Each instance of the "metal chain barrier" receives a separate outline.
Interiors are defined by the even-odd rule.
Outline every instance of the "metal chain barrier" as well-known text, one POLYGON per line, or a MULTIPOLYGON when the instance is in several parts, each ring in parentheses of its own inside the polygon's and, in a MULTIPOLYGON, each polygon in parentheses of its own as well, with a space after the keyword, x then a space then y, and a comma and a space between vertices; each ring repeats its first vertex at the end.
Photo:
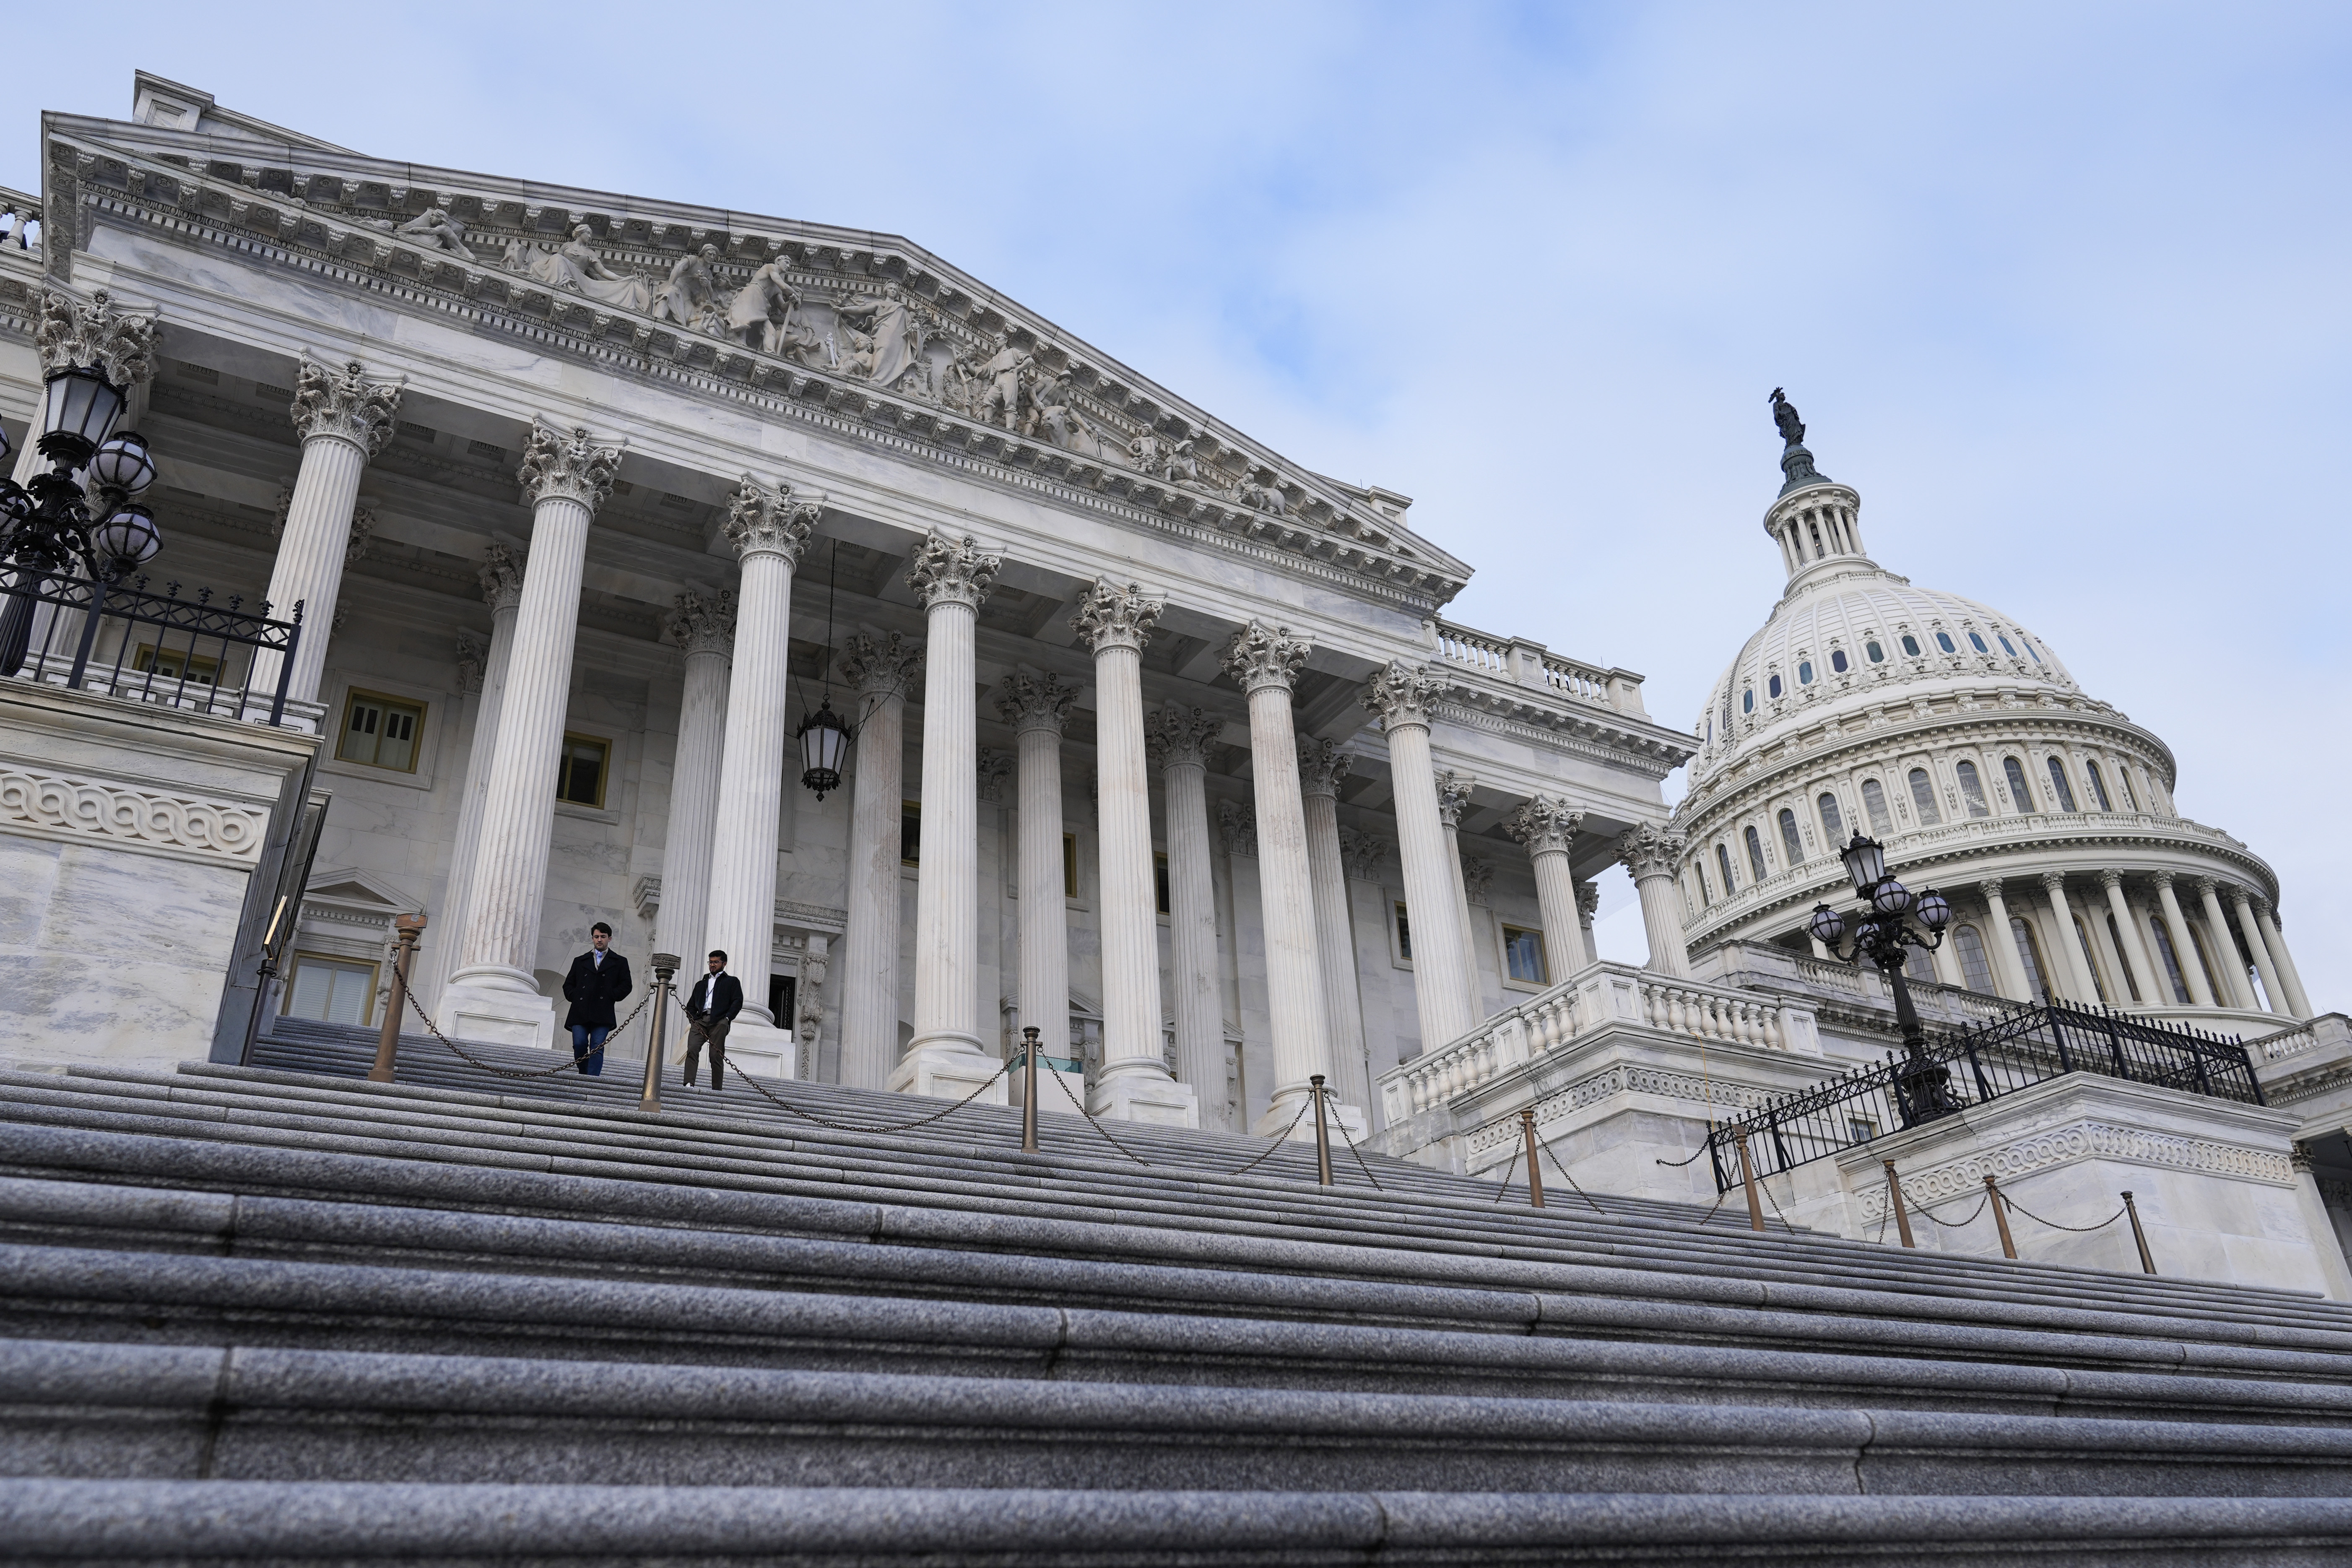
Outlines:
POLYGON ((1507 1167, 1502 1184, 1492 1202, 1498 1205, 1504 1196, 1507 1195, 1519 1162, 1524 1157, 1522 1149, 1515 1149, 1510 1163, 1507 1167))
MULTIPOLYGON (((1376 1191, 1385 1191, 1374 1177, 1354 1144, 1343 1119, 1339 1118, 1335 1113, 1331 1118, 1338 1125, 1350 1152, 1354 1157, 1361 1172, 1376 1191)), ((1332 1097, 1327 1085, 1320 1091, 1328 1100, 1332 1097)))
POLYGON ((1591 1208, 1604 1218, 1609 1217, 1606 1212, 1576 1182, 1559 1155, 1547 1140, 1538 1133, 1537 1140, 1540 1151, 1550 1154, 1553 1159, 1556 1171, 1591 1208))
POLYGON ((1727 1191, 1719 1194, 1716 1202, 1699 1223, 1703 1226, 1709 1224, 1728 1195, 1727 1191))
MULTIPOLYGON (((866 1125, 837 1121, 799 1108, 765 1089, 754 1076, 740 1071, 736 1075, 738 1080, 785 1112, 831 1130, 857 1133, 905 1131, 929 1125, 971 1104, 1007 1073, 1011 1063, 1001 1063, 997 1071, 963 1099, 931 1115, 902 1123, 866 1125)), ((690 1017, 687 1020, 690 1029, 698 1027, 690 1017)))
MULTIPOLYGON (((1655 1164, 1669 1168, 1683 1168, 1693 1163, 1702 1154, 1706 1152, 1707 1146, 1704 1142, 1699 1149, 1683 1160, 1675 1162, 1667 1162, 1662 1159, 1654 1160, 1655 1164)), ((1710 1135, 1714 1130, 1710 1124, 1710 1135)))
POLYGON ((1990 1193, 1980 1194, 1979 1204, 1968 1217, 1958 1222, 1952 1222, 1934 1214, 1932 1207, 1915 1199, 1913 1205, 1920 1213, 1927 1215, 1937 1224, 1951 1228, 1963 1228, 1973 1222, 1981 1215, 1990 1202, 1990 1193))
MULTIPOLYGON (((575 1050, 574 1054, 552 1067, 541 1069, 517 1069, 501 1067, 478 1058, 444 1035, 422 1011, 414 991, 403 986, 404 994, 409 1009, 431 1038, 471 1065, 500 1077, 520 1079, 542 1079, 568 1070, 576 1070, 587 1058, 575 1050)), ((649 991, 628 1018, 608 1032, 608 1037, 624 1030, 637 1018, 653 997, 655 992, 649 991)))
POLYGON ((1303 1096, 1293 1121, 1275 1141, 1269 1148, 1255 1158, 1232 1172, 1222 1173, 1227 1177, 1239 1176, 1255 1168, 1283 1148, 1302 1119, 1310 1101, 1303 1096))
POLYGON ((1152 1168, 1150 1163, 1120 1142, 1078 1100, 1059 1071, 1049 1067, 1045 1070, 1060 1088, 1065 1097, 1097 1133, 1127 1157, 1147 1169, 1152 1168))
POLYGON ((1888 1189, 1888 1196, 1886 1204, 1883 1206, 1881 1218, 1877 1231, 1873 1239, 1874 1245, 1883 1245, 1885 1230, 1893 1212, 1893 1197, 1892 1176, 1887 1178, 1888 1189))
POLYGON ((2049 1221, 2023 1207, 2005 1190, 2001 1195, 2008 1207, 2014 1212, 2022 1214, 2051 1228, 2075 1233, 2088 1233, 2101 1229, 2123 1217, 2126 1210, 2121 1207, 2106 1219, 2090 1226, 2070 1226, 2049 1221))

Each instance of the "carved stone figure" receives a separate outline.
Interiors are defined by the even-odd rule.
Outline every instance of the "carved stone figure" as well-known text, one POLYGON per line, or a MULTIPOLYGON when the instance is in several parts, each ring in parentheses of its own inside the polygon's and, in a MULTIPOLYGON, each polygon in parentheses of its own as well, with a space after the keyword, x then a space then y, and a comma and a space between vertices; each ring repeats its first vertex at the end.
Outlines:
POLYGON ((474 253, 464 242, 464 230, 445 209, 436 206, 396 228, 397 235, 419 239, 441 250, 468 260, 476 259, 474 253))
POLYGON ((1180 441, 1167 457, 1162 472, 1163 477, 1172 483, 1199 484, 1200 471, 1194 450, 1194 443, 1188 439, 1180 441))
POLYGON ((714 299, 712 267, 719 259, 718 246, 706 243, 696 254, 681 258, 674 267, 668 279, 652 301, 651 312, 656 320, 667 320, 689 328, 697 325, 714 299))
POLYGON ((898 284, 889 284, 881 297, 856 296, 835 304, 835 313, 845 321, 854 319, 872 321, 871 351, 865 374, 877 385, 894 388, 909 369, 921 369, 919 328, 914 304, 898 284))
MULTIPOLYGON (((802 297, 788 280, 786 262, 781 258, 763 265, 731 300, 727 310, 727 323, 731 331, 741 334, 748 345, 770 353, 782 353, 791 328, 793 312, 802 303, 802 297)), ((806 331, 804 348, 818 342, 814 331, 806 331)))
POLYGON ((1163 462, 1160 438, 1155 431, 1147 428, 1129 441, 1127 449, 1136 468, 1140 471, 1157 476, 1161 472, 1163 462))
POLYGON ((551 287, 572 290, 601 302, 633 310, 645 312, 652 302, 652 288, 641 276, 612 270, 589 242, 593 231, 586 224, 575 226, 571 237, 560 250, 541 253, 519 241, 510 244, 503 263, 509 270, 519 270, 551 287))
POLYGON ((977 374, 986 385, 972 414, 985 424, 1001 416, 1003 428, 1013 430, 1020 408, 1022 374, 1031 362, 1032 354, 1013 345, 1009 334, 998 334, 994 354, 977 367, 977 374))
POLYGON ((1054 445, 1063 449, 1099 458, 1102 445, 1090 425, 1076 406, 1076 394, 1071 376, 1065 372, 1048 383, 1032 389, 1034 427, 1042 429, 1054 445))
POLYGON ((1244 476, 1240 486, 1239 494, 1244 503, 1256 510, 1279 517, 1286 516, 1288 509, 1288 497, 1272 479, 1271 470, 1253 469, 1244 476))

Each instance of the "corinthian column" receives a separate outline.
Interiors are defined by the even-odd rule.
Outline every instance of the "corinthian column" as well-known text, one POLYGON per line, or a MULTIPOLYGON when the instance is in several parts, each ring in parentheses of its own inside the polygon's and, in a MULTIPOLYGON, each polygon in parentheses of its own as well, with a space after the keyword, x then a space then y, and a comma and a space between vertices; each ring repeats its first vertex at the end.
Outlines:
MULTIPOLYGON (((685 672, 664 850, 656 949, 680 955, 688 973, 698 971, 708 950, 710 878, 725 737, 736 609, 732 591, 721 590, 709 598, 691 590, 678 595, 665 627, 667 637, 685 652, 685 672)), ((740 978, 741 961, 730 951, 740 978)))
POLYGON ((1063 781, 1060 750, 1067 712, 1078 689, 1053 675, 1023 670, 1007 677, 996 703, 1001 717, 1015 729, 1017 747, 1017 886, 1019 927, 1018 992, 1021 1023, 1038 1027, 1045 1055, 1066 1058, 1070 1056, 1067 918, 1063 843, 1063 781))
POLYGON ((1571 808, 1564 798, 1538 795, 1524 802, 1505 823, 1506 831, 1528 850, 1536 882, 1549 981, 1556 984, 1580 970, 1586 963, 1580 936, 1576 886, 1570 862, 1570 849, 1584 814, 1571 808))
POLYGON ((2162 919, 2166 921, 2174 953, 2194 1005, 2210 1008, 2217 1005, 2202 964, 2199 960, 2199 946, 2194 940, 2175 891, 2175 872, 2160 869, 2150 874, 2158 892, 2162 919))
POLYGON ((523 563, 502 544, 493 540, 478 570, 482 595, 492 612, 493 634, 480 666, 480 682, 446 891, 437 920, 444 929, 427 935, 432 944, 433 969, 429 983, 416 986, 421 1005, 436 997, 455 967, 459 924, 474 877, 481 826, 514 641, 514 631, 524 576, 523 563))
POLYGON ((1161 764, 1170 873, 1171 941, 1177 1063, 1180 1080, 1193 1089, 1202 1124, 1225 1128, 1225 1063, 1220 966, 1205 782, 1207 757, 1221 725, 1202 709, 1171 705, 1158 715, 1149 737, 1161 764))
POLYGON ((2173 1001, 2168 990, 2160 988, 2154 964, 2147 953, 2145 939, 2121 890, 2122 873, 2110 868, 2096 873, 2122 945, 2122 958, 2145 1005, 2152 1007, 2169 1005, 2173 1001))
POLYGON ((622 449, 594 443, 583 428, 563 432, 536 420, 519 472, 523 496, 534 511, 530 547, 516 622, 513 654, 488 781, 478 851, 456 948, 458 966, 440 1001, 438 1025, 446 1033, 501 1043, 551 1045, 555 1023, 551 1001, 540 993, 533 975, 588 532, 594 511, 609 493, 622 449))
MULTIPOLYGON (((887 1079, 890 1089, 960 1099, 988 1079, 999 1063, 982 1050, 977 1000, 977 767, 974 697, 977 613, 1001 566, 1001 558, 982 552, 971 537, 955 542, 934 531, 915 552, 907 579, 927 612, 927 662, 921 783, 923 837, 918 879, 914 1033, 907 1052, 887 1079)), ((1001 1079, 983 1098, 998 1105, 1008 1101, 1001 1079)))
POLYGON ((709 880, 708 947, 728 951, 730 965, 743 983, 744 1001, 730 1039, 753 1050, 774 1051, 785 1062, 797 1062, 797 1053, 785 1049, 790 1018, 778 1025, 769 1010, 769 984, 773 942, 775 878, 788 689, 789 631, 793 574, 823 508, 821 496, 794 494, 788 485, 770 489, 746 475, 731 499, 724 529, 740 561, 735 643, 739 655, 730 676, 709 880))
POLYGON ((1343 1103, 1371 1105, 1371 1082, 1336 800, 1338 786, 1350 770, 1352 760, 1332 740, 1298 737, 1306 835, 1333 1072, 1332 1089, 1343 1103))
POLYGON ((1430 721, 1443 686, 1436 680, 1393 662, 1366 688, 1365 703, 1381 716, 1390 748, 1392 790, 1411 933, 1415 990, 1423 1053, 1438 1050, 1468 1032, 1475 1021, 1471 975, 1464 970, 1466 950, 1454 870, 1446 840, 1430 743, 1430 721))
MULTIPOLYGON (((1315 1074, 1331 1079, 1331 1054, 1292 714, 1291 686, 1309 650, 1309 644, 1253 621, 1234 637, 1223 665, 1247 696, 1251 719, 1252 755, 1275 1083, 1271 1102, 1255 1131, 1263 1133, 1312 1136, 1311 1122, 1298 1113, 1315 1074)), ((1361 1107, 1341 1104, 1352 1128, 1363 1128, 1361 1107)))
POLYGON ((924 650, 898 634, 876 635, 861 632, 845 638, 840 674, 856 694, 844 976, 840 999, 839 1081, 847 1088, 883 1089, 897 1060, 898 1041, 905 693, 921 669, 924 650))
POLYGON ((2250 893, 2243 887, 2231 888, 2231 900, 2245 943, 2262 980, 2263 991, 2271 1012, 2283 1015, 2291 1010, 2287 995, 2272 956, 2254 917, 2250 893))
POLYGON ((2257 899, 2252 904, 2258 927, 2279 975, 2289 1012, 2298 1019, 2310 1018, 2315 1013, 2273 917, 2271 906, 2265 901, 2257 899))
POLYGON ((2210 948, 2215 963, 2220 966, 2221 982, 2228 993, 2223 1005, 2248 1011, 2259 1010, 2258 1001, 2252 994, 2236 942, 2231 931, 2219 897, 2219 884, 2214 878, 2199 878, 2195 884, 2208 924, 2210 948))
POLYGON ((1459 930, 1462 936, 1465 973, 1467 982, 1474 1021, 1486 1015, 1486 994, 1478 962, 1477 927, 1471 914, 1467 876, 1460 847, 1459 821, 1470 800, 1474 781, 1449 769, 1436 774, 1436 786, 1459 930))
POLYGON ((1132 584, 1123 589, 1100 579, 1083 595, 1070 622, 1095 654, 1104 1030, 1103 1065, 1088 1092, 1090 1111, 1120 1119, 1189 1127, 1200 1124, 1192 1089, 1173 1079, 1163 1058, 1160 1024, 1156 906, 1139 654, 1166 603, 1132 584))
POLYGON ((1649 970, 1668 975, 1687 976, 1689 969, 1675 891, 1675 869, 1686 846, 1684 835, 1645 823, 1623 834, 1619 842, 1620 856, 1635 880, 1649 951, 1649 970))
POLYGON ((2053 932, 2053 943, 2064 963, 2063 987, 2076 1001, 2086 1005, 2097 1004, 2100 995, 2091 958, 2083 943, 2065 895, 2063 873, 2049 872, 2040 877, 2053 932))
POLYGON ((2000 879, 1988 879, 1979 884, 1994 930, 1987 935, 1988 956, 2000 993, 2013 1000, 2030 1003, 2036 1000, 2032 985, 2022 970, 2000 879))
MULTIPOLYGON (((303 605, 302 634, 296 647, 287 696, 300 702, 317 700, 362 469, 392 431, 401 395, 401 380, 371 381, 356 360, 336 370, 319 363, 305 353, 289 413, 301 441, 301 456, 267 595, 275 616, 290 616, 297 603, 303 605)), ((281 654, 257 653, 249 688, 255 692, 275 691, 281 654)))
POLYGON ((1594 925, 1600 896, 1597 885, 1590 881, 1580 881, 1574 884, 1578 921, 1579 937, 1583 961, 1586 965, 1600 963, 1594 925))

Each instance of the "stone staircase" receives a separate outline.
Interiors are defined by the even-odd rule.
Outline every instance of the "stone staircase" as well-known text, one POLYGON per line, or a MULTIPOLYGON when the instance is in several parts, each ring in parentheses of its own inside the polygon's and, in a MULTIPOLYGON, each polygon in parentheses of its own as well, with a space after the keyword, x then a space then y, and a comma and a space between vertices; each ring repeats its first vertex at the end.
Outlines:
MULTIPOLYGON (((635 1069, 508 1081, 405 1040, 398 1085, 364 1082, 373 1041, 361 1031, 302 1025, 266 1040, 256 1068, 0 1072, 0 1559, 60 1563, 2342 1563, 2352 1538, 2352 1310, 2311 1297, 1874 1247, 1682 1205, 1551 1192, 1541 1212, 1486 1184, 1370 1155, 1319 1189, 1305 1143, 1234 1174, 1265 1142, 1120 1125, 1131 1159, 1073 1116, 1043 1116, 1043 1153, 1023 1154, 1013 1111, 973 1105, 913 1131, 848 1131, 794 1118, 731 1080, 723 1095, 666 1085, 662 1116, 638 1112, 635 1069)), ((802 1110, 865 1127, 935 1111, 939 1102, 771 1082, 802 1110)), ((545 1054, 478 1048, 487 1060, 540 1068, 545 1054)))

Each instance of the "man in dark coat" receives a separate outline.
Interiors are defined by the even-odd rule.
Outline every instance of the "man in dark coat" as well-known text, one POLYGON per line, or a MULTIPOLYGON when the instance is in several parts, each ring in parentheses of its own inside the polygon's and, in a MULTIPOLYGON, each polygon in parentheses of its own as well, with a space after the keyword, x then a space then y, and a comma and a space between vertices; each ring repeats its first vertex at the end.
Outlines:
POLYGON ((683 1081, 690 1087, 695 1081, 699 1051, 706 1041, 710 1048, 711 1085, 715 1092, 722 1088, 724 1044, 734 1018, 743 1005, 740 980, 726 972, 727 953, 714 949, 708 956, 708 973, 697 982, 684 1005, 689 1021, 683 1081))
POLYGON ((563 994, 571 1005, 564 1023, 571 1032, 578 1071, 584 1076, 601 1076, 605 1041, 615 1024, 615 1004, 631 994, 633 987, 629 966, 623 956, 609 950, 611 928, 601 921, 591 927, 592 951, 575 957, 564 982, 563 994))

